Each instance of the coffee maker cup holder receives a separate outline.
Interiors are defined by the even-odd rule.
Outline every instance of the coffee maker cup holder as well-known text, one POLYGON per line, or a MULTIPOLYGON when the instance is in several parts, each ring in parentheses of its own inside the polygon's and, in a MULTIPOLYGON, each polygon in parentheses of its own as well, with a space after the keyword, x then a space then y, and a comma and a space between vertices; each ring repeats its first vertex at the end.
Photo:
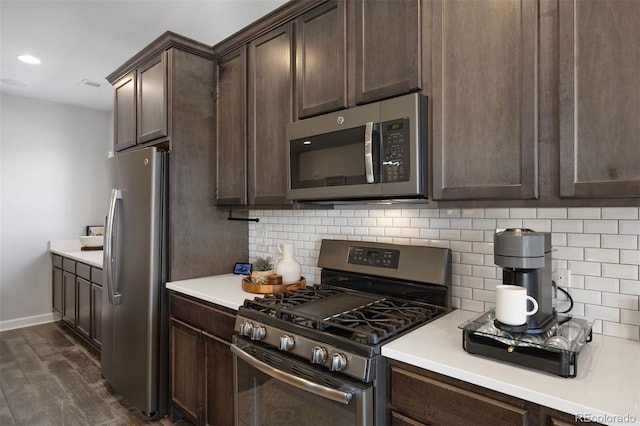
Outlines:
POLYGON ((510 330, 502 329, 496 325, 495 310, 491 309, 473 317, 459 326, 462 331, 463 349, 472 354, 485 356, 510 363, 558 375, 564 377, 576 377, 578 355, 587 342, 591 342, 593 321, 589 319, 570 315, 558 314, 554 323, 549 326, 545 332, 539 333, 533 333, 521 332, 516 329, 510 330))

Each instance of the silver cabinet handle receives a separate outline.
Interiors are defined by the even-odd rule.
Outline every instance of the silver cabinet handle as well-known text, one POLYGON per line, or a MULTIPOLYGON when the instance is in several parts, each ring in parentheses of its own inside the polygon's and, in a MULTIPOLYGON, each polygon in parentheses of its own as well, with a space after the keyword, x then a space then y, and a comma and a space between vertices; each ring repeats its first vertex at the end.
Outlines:
POLYGON ((364 149, 364 153, 365 171, 366 175, 367 183, 374 183, 373 161, 372 154, 372 140, 373 126, 373 122, 367 122, 365 128, 364 149))
POLYGON ((121 295, 115 291, 115 286, 113 276, 113 267, 114 255, 113 251, 114 233, 114 227, 116 207, 117 200, 122 200, 122 194, 121 190, 113 188, 111 192, 105 232, 104 262, 106 274, 106 283, 109 303, 112 305, 119 305, 121 295))
POLYGON ((248 354, 236 345, 232 344, 230 348, 233 353, 246 363, 271 377, 295 387, 301 390, 310 392, 323 398, 328 399, 347 405, 353 397, 354 392, 345 392, 322 386, 303 378, 289 374, 268 365, 248 354))

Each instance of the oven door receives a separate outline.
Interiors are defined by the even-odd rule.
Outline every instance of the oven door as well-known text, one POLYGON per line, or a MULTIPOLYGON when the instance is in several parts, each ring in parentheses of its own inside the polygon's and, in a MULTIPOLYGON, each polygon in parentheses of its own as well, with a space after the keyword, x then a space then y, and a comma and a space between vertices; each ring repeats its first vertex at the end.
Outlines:
POLYGON ((339 425, 374 425, 373 386, 348 380, 337 374, 326 372, 277 351, 257 345, 236 335, 230 349, 234 353, 235 399, 236 425, 270 426, 281 426, 306 424, 339 425))

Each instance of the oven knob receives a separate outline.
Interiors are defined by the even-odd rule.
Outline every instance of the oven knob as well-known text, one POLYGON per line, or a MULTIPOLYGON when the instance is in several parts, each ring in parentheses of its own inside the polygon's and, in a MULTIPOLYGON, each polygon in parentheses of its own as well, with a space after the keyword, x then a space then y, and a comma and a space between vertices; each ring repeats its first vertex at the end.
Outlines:
POLYGON ((292 336, 288 335, 282 335, 280 339, 280 350, 285 351, 287 351, 293 348, 295 344, 294 338, 292 336))
POLYGON ((343 354, 339 353, 335 353, 331 356, 330 369, 332 371, 339 371, 343 370, 346 366, 347 364, 347 360, 345 356, 343 354))
POLYGON ((240 335, 250 337, 252 332, 253 326, 253 324, 249 321, 244 321, 240 326, 239 333, 240 335))
POLYGON ((261 326, 256 326, 252 328, 251 333, 251 337, 250 335, 251 340, 258 341, 263 339, 266 335, 266 331, 265 327, 261 326))
POLYGON ((327 350, 323 347, 319 346, 315 346, 312 350, 311 356, 311 360, 310 360, 312 364, 324 364, 327 358, 327 350))

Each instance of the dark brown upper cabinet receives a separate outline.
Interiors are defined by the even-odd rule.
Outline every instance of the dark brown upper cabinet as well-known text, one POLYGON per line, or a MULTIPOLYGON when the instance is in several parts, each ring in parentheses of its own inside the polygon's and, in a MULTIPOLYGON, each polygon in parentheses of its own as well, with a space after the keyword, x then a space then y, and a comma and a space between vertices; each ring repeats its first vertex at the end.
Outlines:
POLYGON ((357 0, 352 29, 355 33, 355 58, 356 74, 355 78, 356 96, 356 104, 365 103, 421 89, 421 9, 424 3, 419 0, 387 1, 375 1, 357 0))
POLYGON ((136 145, 136 72, 130 72, 115 83, 114 86, 115 99, 114 104, 114 116, 115 130, 114 149, 117 151, 136 145))
POLYGON ((167 52, 165 51, 140 66, 137 72, 137 119, 138 143, 142 143, 167 136, 168 117, 167 116, 167 86, 168 82, 167 73, 167 52))
POLYGON ((560 196, 582 198, 605 197, 640 197, 640 53, 638 36, 640 25, 640 2, 633 0, 610 0, 590 1, 560 0, 558 16, 559 23, 560 113, 560 196))
POLYGON ((296 22, 296 71, 297 93, 297 118, 303 118, 348 107, 347 106, 347 84, 346 61, 347 49, 346 26, 346 9, 344 1, 332 0, 315 8, 299 17, 296 22))
POLYGON ((248 202, 252 205, 283 205, 290 204, 286 199, 286 187, 287 183, 286 160, 285 126, 293 120, 293 22, 289 22, 254 40, 249 44, 248 69, 249 74, 248 85, 248 127, 248 202))
POLYGON ((537 4, 534 0, 512 1, 508 2, 495 0, 459 1, 433 0, 432 5, 432 86, 430 90, 432 121, 432 180, 433 198, 437 200, 532 199, 537 197, 537 4))
POLYGON ((245 45, 217 60, 216 134, 216 181, 215 204, 219 206, 241 206, 247 204, 247 164, 248 160, 247 149, 247 51, 245 45))

